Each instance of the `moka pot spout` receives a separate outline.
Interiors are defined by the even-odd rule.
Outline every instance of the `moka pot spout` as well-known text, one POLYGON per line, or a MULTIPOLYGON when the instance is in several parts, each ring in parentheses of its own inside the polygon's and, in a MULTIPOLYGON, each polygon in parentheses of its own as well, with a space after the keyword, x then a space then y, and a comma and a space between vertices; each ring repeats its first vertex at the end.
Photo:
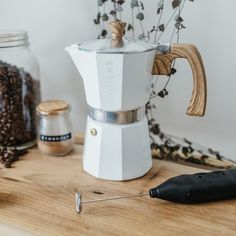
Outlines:
POLYGON ((91 72, 92 71, 90 70, 87 69, 89 63, 91 67, 92 65, 91 61, 93 57, 92 55, 93 53, 88 54, 83 51, 82 52, 79 48, 79 44, 75 44, 65 48, 65 51, 67 51, 72 59, 72 60, 74 63, 82 78, 83 79, 84 79, 90 75, 87 74, 91 72))

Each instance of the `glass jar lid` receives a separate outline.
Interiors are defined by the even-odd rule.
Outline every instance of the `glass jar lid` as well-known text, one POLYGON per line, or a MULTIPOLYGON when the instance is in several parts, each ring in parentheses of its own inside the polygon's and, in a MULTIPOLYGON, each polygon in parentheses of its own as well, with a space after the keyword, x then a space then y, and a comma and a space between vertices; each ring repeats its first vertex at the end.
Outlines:
POLYGON ((0 30, 0 48, 13 47, 26 45, 30 44, 28 42, 28 36, 26 31, 20 30, 0 30))
POLYGON ((41 102, 37 107, 37 111, 39 114, 44 116, 57 115, 63 114, 69 111, 70 111, 71 106, 66 101, 60 100, 49 100, 47 101, 41 102))

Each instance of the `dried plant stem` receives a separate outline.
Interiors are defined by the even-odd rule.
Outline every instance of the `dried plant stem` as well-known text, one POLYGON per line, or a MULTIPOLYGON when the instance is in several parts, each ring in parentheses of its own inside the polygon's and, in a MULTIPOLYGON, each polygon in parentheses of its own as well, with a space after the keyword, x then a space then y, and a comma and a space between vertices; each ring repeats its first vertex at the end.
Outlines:
MULTIPOLYGON (((180 6, 174 10, 174 11, 165 25, 165 29, 167 28, 173 19, 175 17, 177 12, 179 12, 178 15, 180 16, 183 10, 184 6, 186 2, 186 0, 184 0, 180 6)), ((155 39, 155 42, 159 42, 160 39, 164 33, 165 32, 161 32, 157 39, 156 41, 155 39)), ((174 34, 176 31, 175 27, 171 36, 172 39, 174 35, 174 34)), ((172 40, 171 41, 172 43, 172 40)))
MULTIPOLYGON (((171 35, 170 42, 171 43, 172 43, 174 36, 175 33, 177 33, 177 43, 179 43, 179 29, 176 30, 175 26, 171 35)), ((186 0, 184 0, 184 1, 181 6, 178 7, 178 17, 180 17, 183 10, 184 6, 186 2, 186 0)))
POLYGON ((117 4, 115 0, 113 3, 114 16, 114 20, 117 20, 117 14, 116 9, 117 11, 117 4))
MULTIPOLYGON (((180 39, 180 29, 178 28, 176 32, 176 29, 174 29, 173 34, 171 38, 170 43, 172 43, 173 38, 175 31, 177 34, 176 44, 177 43, 179 43, 180 39)), ((185 3, 185 1, 184 1, 182 6, 179 6, 178 9, 179 11, 178 16, 179 18, 181 14, 185 3)), ((163 89, 167 89, 166 88, 168 85, 172 76, 173 75, 169 75, 168 79, 163 89)), ((175 66, 176 61, 175 59, 172 63, 172 68, 176 67, 175 66)))
MULTIPOLYGON (((176 14, 177 10, 177 8, 172 14, 168 21, 165 25, 165 29, 166 29, 176 14)), ((162 36, 164 32, 161 32, 156 41, 156 42, 160 42, 159 41, 162 36)))
MULTIPOLYGON (((174 29, 171 36, 170 41, 171 44, 172 42, 175 34, 175 32, 177 36, 176 43, 179 43, 180 35, 180 31, 179 27, 177 30, 174 26, 174 29)), ((179 18, 181 14, 185 3, 187 1, 185 0, 184 1, 176 10, 177 11, 178 9, 178 16, 179 18)), ((167 80, 163 88, 163 90, 166 89, 171 79, 172 75, 169 75, 167 80)), ((150 100, 151 100, 158 96, 158 94, 157 93, 153 93, 155 94, 150 96, 150 100)), ((174 60, 171 67, 174 68, 175 66, 176 61, 174 60)), ((170 17, 173 18, 173 15, 170 17)), ((171 20, 167 21, 170 22, 170 21, 171 20)))
MULTIPOLYGON (((106 12, 106 3, 104 3, 103 6, 103 14, 107 13, 106 12)), ((102 26, 103 30, 105 27, 105 23, 106 22, 102 21, 102 26)))
POLYGON ((122 20, 122 13, 120 12, 119 13, 121 22, 122 20))
MULTIPOLYGON (((143 24, 141 20, 139 20, 142 34, 143 36, 145 34, 143 24)), ((140 6, 138 6, 137 9, 138 9, 138 13, 141 13, 140 8, 140 6)))
MULTIPOLYGON (((102 30, 101 20, 99 23, 100 32, 99 36, 101 34, 102 30)), ((97 9, 98 13, 100 12, 100 8, 98 3, 97 5, 97 9)))
MULTIPOLYGON (((156 25, 155 34, 154 39, 154 43, 157 43, 157 35, 160 24, 163 14, 164 5, 163 7, 163 8, 162 8, 158 18, 158 21, 156 25)), ((164 4, 164 2, 162 3, 164 4)))
POLYGON ((134 41, 134 10, 135 9, 131 8, 131 16, 132 28, 133 26, 132 31, 132 38, 134 41))

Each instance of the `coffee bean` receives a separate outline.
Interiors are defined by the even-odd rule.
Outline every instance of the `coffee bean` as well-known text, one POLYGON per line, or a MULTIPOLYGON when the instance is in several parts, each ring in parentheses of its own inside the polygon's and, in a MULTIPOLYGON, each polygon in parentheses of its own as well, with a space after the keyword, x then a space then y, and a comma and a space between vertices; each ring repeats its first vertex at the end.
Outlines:
POLYGON ((8 149, 5 147, 0 150, 0 163, 5 164, 3 165, 7 168, 11 168, 12 167, 12 163, 19 160, 20 156, 24 155, 28 152, 25 150, 17 150, 16 148, 10 149, 8 149))
POLYGON ((11 168, 11 161, 10 160, 6 160, 6 161, 4 165, 6 168, 11 168))
POLYGON ((36 140, 36 106, 40 100, 36 96, 36 94, 40 94, 39 91, 39 82, 33 79, 31 75, 22 69, 4 62, 0 60, 0 137, 0 146, 14 146, 23 144, 29 142, 36 140))
POLYGON ((6 151, 3 156, 4 156, 5 159, 7 159, 9 155, 8 151, 7 153, 6 151))

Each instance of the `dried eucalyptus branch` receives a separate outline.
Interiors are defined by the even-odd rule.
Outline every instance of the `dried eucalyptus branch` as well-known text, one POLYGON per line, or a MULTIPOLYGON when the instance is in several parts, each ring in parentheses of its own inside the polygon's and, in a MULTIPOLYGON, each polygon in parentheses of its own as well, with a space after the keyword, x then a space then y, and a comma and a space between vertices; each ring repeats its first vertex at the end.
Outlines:
POLYGON ((128 31, 132 30, 132 38, 134 41, 134 9, 135 8, 131 7, 131 18, 132 26, 130 23, 128 26, 128 31))

